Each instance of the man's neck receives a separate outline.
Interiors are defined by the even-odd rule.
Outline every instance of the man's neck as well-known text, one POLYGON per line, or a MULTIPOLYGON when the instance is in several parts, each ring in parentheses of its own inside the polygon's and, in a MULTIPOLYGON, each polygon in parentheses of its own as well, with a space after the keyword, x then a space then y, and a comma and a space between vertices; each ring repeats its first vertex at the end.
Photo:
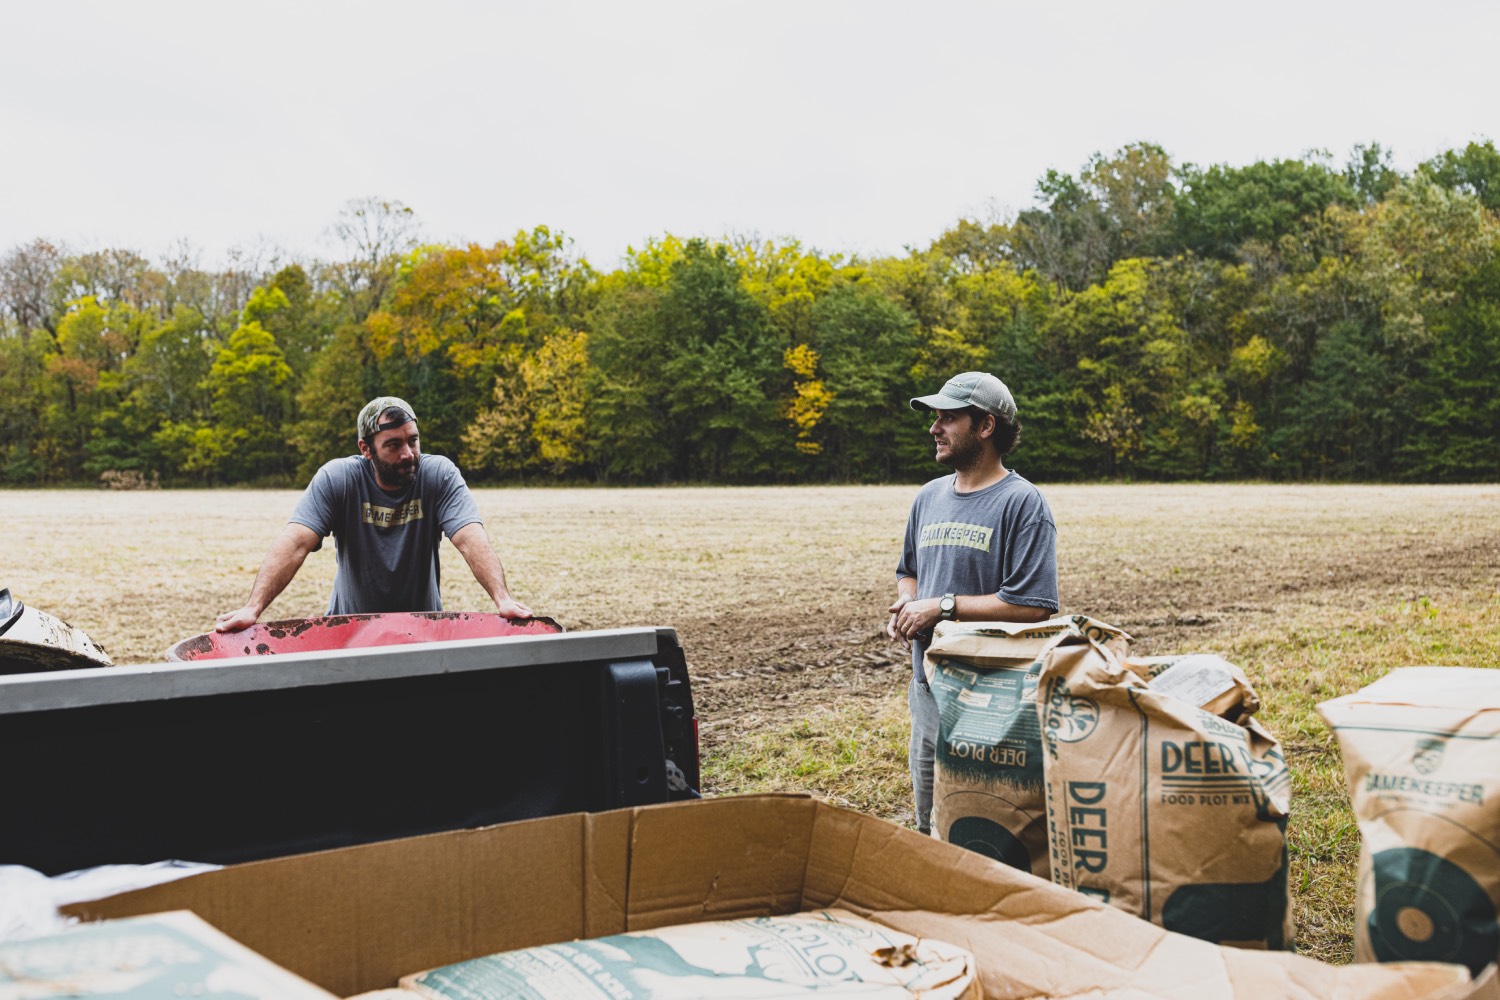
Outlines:
POLYGON ((981 460, 967 468, 955 468, 954 490, 961 493, 970 493, 987 488, 1001 481, 1009 473, 998 456, 981 460))

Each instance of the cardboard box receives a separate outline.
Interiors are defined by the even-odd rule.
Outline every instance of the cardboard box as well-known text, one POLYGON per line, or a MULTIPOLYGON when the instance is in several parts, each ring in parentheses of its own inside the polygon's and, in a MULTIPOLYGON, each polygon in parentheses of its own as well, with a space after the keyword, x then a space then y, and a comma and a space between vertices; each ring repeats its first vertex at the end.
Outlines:
POLYGON ((395 985, 403 974, 513 948, 709 919, 778 914, 837 905, 914 935, 934 937, 969 949, 978 961, 985 996, 1010 1000, 1041 997, 1294 998, 1317 1000, 1477 996, 1466 968, 1442 964, 1331 966, 1301 956, 1224 948, 1167 931, 1018 870, 877 819, 801 796, 738 796, 593 814, 573 814, 246 864, 68 909, 91 919, 189 908, 247 946, 334 993, 349 995, 395 985))

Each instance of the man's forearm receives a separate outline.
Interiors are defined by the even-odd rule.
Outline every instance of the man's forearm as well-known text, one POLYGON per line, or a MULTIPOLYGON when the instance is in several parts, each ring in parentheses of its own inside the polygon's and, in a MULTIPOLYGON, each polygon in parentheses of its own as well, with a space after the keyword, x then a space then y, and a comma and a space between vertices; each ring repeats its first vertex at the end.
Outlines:
POLYGON ((502 563, 494 549, 489 542, 481 524, 475 522, 465 526, 453 535, 451 540, 465 560, 477 582, 497 605, 510 597, 502 563))
MULTIPOLYGON (((926 637, 942 618, 940 598, 934 597, 915 599, 916 581, 911 578, 902 578, 898 583, 898 599, 890 609, 892 617, 887 627, 889 636, 905 641, 926 637)), ((1055 613, 1049 608, 1010 604, 993 595, 955 595, 954 619, 962 621, 1000 621, 1024 623, 1042 622, 1055 613)))
POLYGON ((307 555, 318 543, 319 537, 314 531, 300 524, 290 523, 275 540, 262 563, 245 604, 238 609, 220 614, 215 622, 217 631, 239 631, 255 623, 264 611, 286 587, 299 570, 307 555))
POLYGON ((964 621, 998 621, 1024 623, 1033 623, 1047 620, 1057 613, 1053 610, 1045 607, 1011 604, 992 594, 980 595, 955 595, 955 618, 964 621))
MULTIPOLYGON (((273 543, 254 581, 247 604, 259 616, 282 592, 300 569, 310 548, 295 530, 299 525, 290 525, 273 543)), ((303 529, 309 537, 313 535, 310 529, 303 529)))

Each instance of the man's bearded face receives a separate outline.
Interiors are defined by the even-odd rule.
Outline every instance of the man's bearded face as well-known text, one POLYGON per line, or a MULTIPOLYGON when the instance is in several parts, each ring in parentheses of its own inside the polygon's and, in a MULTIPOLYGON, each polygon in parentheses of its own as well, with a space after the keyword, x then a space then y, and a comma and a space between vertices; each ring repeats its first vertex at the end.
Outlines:
POLYGON ((378 453, 372 453, 371 459, 375 467, 378 480, 382 483, 393 488, 404 489, 414 481, 420 461, 420 454, 414 450, 408 458, 392 462, 387 462, 381 459, 378 453))

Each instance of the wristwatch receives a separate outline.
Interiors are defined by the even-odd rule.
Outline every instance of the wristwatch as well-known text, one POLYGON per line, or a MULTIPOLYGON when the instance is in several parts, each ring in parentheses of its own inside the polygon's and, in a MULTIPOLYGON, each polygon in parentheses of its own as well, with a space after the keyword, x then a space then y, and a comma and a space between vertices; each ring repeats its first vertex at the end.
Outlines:
POLYGON ((941 618, 948 621, 956 620, 956 599, 954 594, 949 593, 942 596, 939 602, 939 609, 941 618))

